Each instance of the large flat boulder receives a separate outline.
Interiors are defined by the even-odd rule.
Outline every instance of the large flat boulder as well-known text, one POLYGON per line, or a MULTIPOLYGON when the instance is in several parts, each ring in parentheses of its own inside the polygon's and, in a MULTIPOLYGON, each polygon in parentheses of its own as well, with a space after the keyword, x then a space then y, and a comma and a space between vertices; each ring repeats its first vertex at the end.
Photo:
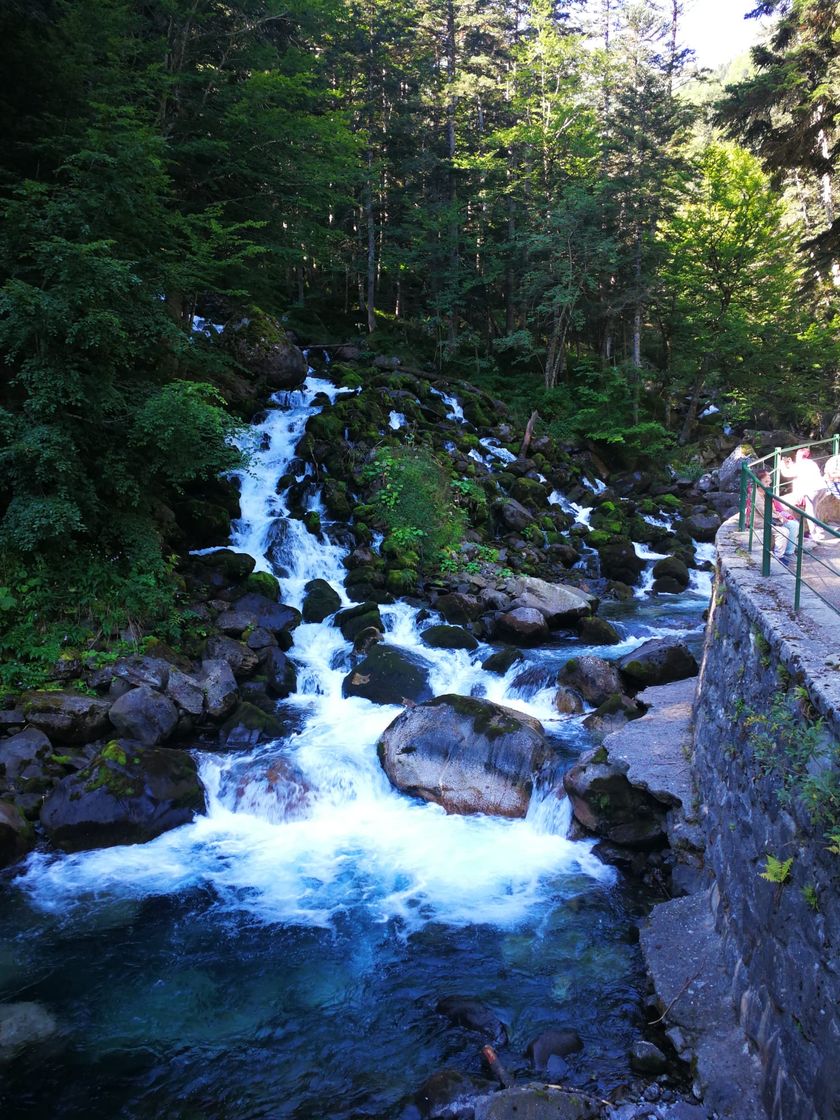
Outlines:
POLYGON ((392 784, 403 792, 438 804, 451 813, 484 813, 506 817, 525 817, 536 774, 553 755, 538 720, 486 700, 454 695, 445 695, 406 710, 387 727, 378 744, 379 759, 392 784))
POLYGON ((512 598, 511 608, 530 608, 540 612, 551 629, 570 625, 580 618, 593 613, 598 604, 597 598, 575 586, 553 583, 530 576, 520 576, 507 580, 503 588, 512 598))
POLYGON ((42 731, 54 742, 75 744, 89 742, 106 734, 112 729, 107 715, 111 706, 110 701, 97 699, 80 693, 58 691, 54 692, 31 692, 24 698, 23 710, 30 725, 42 731))

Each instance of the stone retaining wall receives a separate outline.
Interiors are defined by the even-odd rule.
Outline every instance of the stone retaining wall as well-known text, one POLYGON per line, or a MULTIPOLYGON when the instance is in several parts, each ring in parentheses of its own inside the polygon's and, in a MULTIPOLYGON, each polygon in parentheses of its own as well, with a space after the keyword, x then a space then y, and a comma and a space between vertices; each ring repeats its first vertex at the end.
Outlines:
POLYGON ((706 863, 714 878, 712 897, 739 1020, 763 1065, 763 1101, 772 1120, 834 1120, 840 1116, 840 856, 829 852, 824 825, 813 823, 796 791, 802 783, 788 780, 793 792, 785 793, 782 770, 808 742, 816 721, 823 720, 823 739, 840 740, 840 618, 804 589, 800 616, 792 614, 793 579, 774 559, 771 577, 761 578, 759 553, 747 554, 733 518, 718 533, 718 571, 709 618, 696 709, 694 768, 707 838, 706 863), (764 879, 769 857, 791 862, 786 873, 777 867, 775 882, 764 879), (783 743, 781 750, 767 746, 769 740, 783 743))

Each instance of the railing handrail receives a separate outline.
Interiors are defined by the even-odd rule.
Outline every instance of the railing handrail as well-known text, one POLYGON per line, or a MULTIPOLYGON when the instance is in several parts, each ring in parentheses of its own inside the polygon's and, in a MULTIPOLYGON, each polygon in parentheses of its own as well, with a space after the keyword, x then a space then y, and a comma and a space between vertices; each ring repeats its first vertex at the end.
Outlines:
MULTIPOLYGON (((747 494, 750 490, 750 518, 748 542, 748 550, 752 552, 758 489, 763 493, 762 576, 770 576, 773 530, 773 502, 777 501, 791 512, 790 522, 798 521, 797 541, 795 546, 796 558, 794 610, 799 611, 802 579, 802 561, 804 550, 804 533, 806 520, 835 537, 840 538, 840 531, 787 500, 779 492, 781 458, 789 452, 831 444, 831 457, 840 453, 840 434, 827 439, 805 443, 799 443, 787 448, 776 447, 770 454, 749 462, 745 457, 741 465, 741 477, 739 511, 739 531, 744 531, 746 527, 747 494), (758 479, 756 471, 762 469, 770 459, 773 464, 771 486, 766 486, 758 479)), ((829 603, 833 610, 839 610, 834 604, 829 603)))

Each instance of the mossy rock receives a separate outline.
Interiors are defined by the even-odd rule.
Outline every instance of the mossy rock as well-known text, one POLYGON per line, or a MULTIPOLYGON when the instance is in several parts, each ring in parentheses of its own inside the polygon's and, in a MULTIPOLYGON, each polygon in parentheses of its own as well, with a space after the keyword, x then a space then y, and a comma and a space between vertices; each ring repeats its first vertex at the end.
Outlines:
POLYGON ((519 650, 512 648, 506 648, 497 651, 490 655, 482 664, 482 670, 502 676, 509 670, 512 665, 523 659, 523 654, 519 650))
POLYGON ((615 627, 608 621, 596 616, 592 616, 581 619, 578 630, 580 639, 587 644, 598 645, 610 645, 617 644, 622 640, 615 627))
POLYGON ((326 410, 311 417, 307 423, 306 434, 316 441, 328 444, 339 441, 343 441, 344 425, 342 418, 336 415, 334 410, 326 410))
POLYGON ((319 536, 321 531, 321 520, 319 512, 311 509, 304 514, 303 521, 308 531, 315 536, 319 536))
POLYGON ((678 511, 682 509, 683 502, 679 498, 672 494, 664 494, 659 497, 658 501, 661 506, 665 506, 672 510, 678 511))
POLYGON ((336 519, 342 521, 349 521, 353 513, 353 505, 348 496, 346 483, 335 478, 327 478, 323 487, 323 496, 326 509, 336 519))
POLYGON ((418 579, 418 575, 416 571, 412 569, 390 569, 386 575, 386 586, 389 590, 398 595, 406 594, 410 594, 417 589, 418 579))
POLYGON ((201 565, 207 569, 217 571, 226 579, 232 583, 238 584, 244 581, 253 573, 256 562, 252 556, 229 549, 223 549, 199 558, 201 565))
POLYGON ((362 631, 369 627, 374 627, 381 632, 384 632, 384 626, 377 603, 368 600, 356 606, 347 608, 337 613, 333 623, 338 627, 346 640, 353 642, 362 631))
POLYGON ((613 538, 612 534, 606 531, 598 529, 593 529, 590 533, 582 537, 590 547, 597 549, 604 547, 610 544, 613 538))
POLYGON ((421 633, 421 641, 430 648, 447 649, 462 649, 470 651, 477 649, 479 644, 476 638, 462 627, 449 625, 435 625, 428 628, 421 633))
POLYGON ((279 581, 272 573, 262 572, 253 572, 248 576, 243 585, 244 593, 252 593, 261 595, 273 601, 279 600, 280 592, 279 581))
POLYGON ((303 621, 310 623, 320 623, 340 608, 341 604, 341 597, 328 582, 322 579, 310 580, 305 586, 302 613, 303 621))
POLYGON ((282 737, 286 732, 286 725, 272 713, 265 711, 253 703, 246 701, 239 704, 232 714, 222 726, 222 732, 225 737, 238 728, 259 732, 260 738, 271 739, 282 737))

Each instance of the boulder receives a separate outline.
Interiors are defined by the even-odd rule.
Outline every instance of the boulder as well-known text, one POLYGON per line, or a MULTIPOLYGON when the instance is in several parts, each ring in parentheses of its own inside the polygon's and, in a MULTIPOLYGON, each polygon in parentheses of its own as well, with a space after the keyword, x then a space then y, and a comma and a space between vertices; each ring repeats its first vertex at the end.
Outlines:
POLYGON ((545 1071, 552 1056, 563 1057, 583 1050, 583 1043, 577 1031, 567 1027, 553 1027, 545 1030, 528 1044, 526 1053, 534 1068, 538 1072, 545 1071))
POLYGON ((541 612, 533 608, 519 607, 498 616, 494 621, 493 629, 496 636, 523 645, 534 645, 538 644, 547 637, 550 631, 544 616, 541 612))
POLYGON ((491 654, 482 664, 482 669, 487 672, 491 672, 498 675, 502 676, 506 674, 513 664, 523 659, 523 655, 520 650, 510 647, 506 647, 491 654))
POLYGON ((507 1088, 486 1096, 479 1097, 474 1101, 473 1120, 600 1120, 605 1115, 602 1100, 578 1089, 563 1088, 553 1084, 507 1088))
POLYGON ((615 663, 590 655, 569 659, 558 673, 558 683, 573 688, 589 703, 597 707, 609 699, 612 695, 623 692, 623 685, 615 663))
POLYGON ((226 746, 256 745, 257 743, 282 738, 286 731, 286 725, 272 713, 268 712, 248 701, 240 703, 222 726, 221 733, 226 746))
POLYGON ((361 632, 373 626, 381 632, 385 630, 377 603, 367 601, 341 611, 335 615, 334 623, 341 631, 346 640, 353 642, 361 632))
POLYGON ((229 548, 220 550, 195 558, 196 563, 204 576, 209 579, 213 586, 222 587, 228 584, 236 584, 248 579, 255 567, 255 559, 248 554, 235 552, 229 548))
POLYGON ((668 1065, 667 1057, 654 1043, 641 1039, 636 1039, 632 1045, 629 1056, 631 1068, 638 1073, 653 1075, 658 1075, 666 1072, 668 1065))
POLYGON ((462 995, 452 995, 440 999, 436 1006, 436 1011, 451 1021, 454 1025, 462 1027, 480 1034, 484 1042, 500 1047, 507 1043, 508 1037, 506 1026, 491 1008, 480 999, 462 995))
POLYGON ((214 720, 222 720, 235 708, 239 700, 239 689, 231 668, 226 661, 203 660, 201 664, 200 682, 204 693, 204 708, 208 716, 214 720))
POLYGON ((52 842, 65 849, 72 850, 148 841, 161 833, 185 823, 204 810, 204 795, 194 759, 186 752, 159 747, 147 747, 125 740, 112 740, 100 751, 85 768, 63 779, 46 799, 41 811, 41 823, 52 842))
POLYGON ((259 593, 249 592, 236 600, 235 607, 237 611, 246 612, 252 616, 252 624, 263 628, 276 635, 293 630, 301 622, 301 613, 293 607, 274 601, 259 593))
POLYGON ((257 626, 246 635, 245 642, 249 649, 259 652, 270 646, 275 647, 278 645, 277 639, 267 630, 260 626, 257 626))
POLYGON ((216 628, 223 634, 235 638, 240 638, 246 631, 258 626, 255 614, 243 610, 233 609, 225 611, 218 615, 215 621, 216 628))
POLYGON ((631 542, 622 538, 616 538, 598 547, 601 574, 604 578, 621 582, 630 585, 634 585, 645 568, 646 562, 638 557, 631 542))
POLYGON ((695 540, 702 543, 709 543, 714 542, 717 532, 722 522, 719 514, 712 510, 700 510, 694 512, 682 522, 682 528, 695 540))
POLYGON ((481 603, 475 596, 460 592, 451 592, 440 596, 434 601, 434 609, 449 623, 457 625, 463 625, 475 620, 481 615, 483 608, 481 603))
POLYGON ((244 644, 232 638, 222 635, 215 635, 207 639, 205 646, 205 656, 211 660, 222 660, 228 663, 237 679, 247 678, 255 672, 259 663, 259 655, 244 644))
POLYGON ((323 621, 329 616, 335 613, 341 607, 341 598, 331 585, 324 579, 314 579, 305 584, 302 611, 303 622, 318 623, 323 621))
POLYGON ((653 575, 657 581, 665 579, 673 580, 678 586, 678 590, 683 590, 688 587, 690 580, 690 575, 688 567, 679 557, 671 555, 656 562, 653 568, 653 575))
POLYGON ((41 1003, 20 1001, 0 1004, 0 1065, 9 1064, 30 1047, 48 1041, 58 1032, 58 1025, 52 1014, 41 1003))
POLYGON ((644 714, 645 709, 627 696, 618 693, 614 693, 583 721, 583 725, 598 738, 617 730, 628 722, 639 717, 644 714))
POLYGON ((424 630, 421 634, 421 641, 426 645, 432 648, 447 649, 462 649, 471 651, 477 649, 479 644, 476 638, 462 627, 450 625, 434 625, 424 630))
POLYGON ((603 747, 583 754, 578 763, 564 774, 563 783, 571 802, 575 818, 585 829, 615 844, 627 847, 645 849, 661 846, 666 840, 665 821, 668 807, 646 791, 631 785, 626 776, 627 766, 612 761, 603 747))
POLYGON ((756 453, 754 448, 749 444, 740 444, 730 453, 718 469, 718 486, 721 491, 737 491, 740 486, 742 464, 755 458, 756 453))
POLYGON ((42 731, 54 742, 75 744, 89 742, 106 734, 112 729, 108 717, 110 702, 71 692, 31 692, 24 698, 23 710, 30 725, 42 731))
MULTIPOLYGON (((13 803, 0 799, 0 869, 20 859, 33 847, 35 838, 33 828, 20 811, 13 803)), ((0 1042, 0 1053, 3 1046, 0 1042)))
POLYGON ((651 639, 619 660, 618 667, 622 677, 632 688, 636 689, 673 682, 695 676, 699 671, 696 659, 682 642, 671 638, 651 639))
POLYGON ((541 613, 549 627, 553 629, 569 625, 586 615, 590 615, 597 606, 597 599, 588 593, 570 585, 552 583, 532 576, 521 576, 507 580, 504 585, 504 590, 511 598, 511 607, 533 609, 541 613))
POLYGON ((117 678, 125 681, 132 687, 139 687, 144 685, 159 691, 165 691, 172 666, 165 659, 148 656, 135 656, 118 660, 113 666, 112 675, 117 678))
POLYGON ((44 761, 52 752, 52 746, 47 736, 36 728, 30 727, 8 738, 0 739, 0 787, 14 789, 20 776, 30 765, 44 761))
POLYGON ((277 699, 283 699, 296 691, 297 687, 296 668, 286 655, 276 647, 270 647, 264 651, 261 660, 261 667, 266 679, 266 688, 269 694, 277 699))
POLYGON ((840 497, 836 496, 828 490, 822 490, 814 497, 814 508, 816 517, 822 521, 835 526, 840 524, 840 497))
POLYGON ((170 671, 165 693, 175 704, 178 709, 192 716, 197 717, 201 715, 204 709, 204 690, 201 683, 194 677, 172 667, 170 671))
POLYGON ((556 692, 554 700, 554 706, 560 714, 567 715, 574 715, 581 714, 584 710, 584 704, 583 699, 577 691, 565 685, 561 685, 556 692))
POLYGON ((616 628, 607 620, 594 616, 581 618, 578 628, 578 634, 582 642, 591 645, 612 645, 621 642, 621 637, 616 628))
POLYGON ((509 499, 497 503, 494 509, 503 526, 514 532, 518 532, 527 527, 534 519, 534 515, 522 505, 513 499, 509 499))
POLYGON ((406 651, 384 643, 379 643, 372 646, 365 657, 345 678, 342 685, 342 693, 345 697, 359 696, 379 704, 396 704, 417 703, 430 699, 433 694, 428 682, 429 666, 425 661, 406 651))
POLYGON ((130 690, 117 700, 112 706, 109 712, 109 719, 119 734, 149 747, 165 742, 172 735, 178 720, 178 710, 170 698, 145 685, 130 690))
POLYGON ((457 1116, 473 1115, 469 1103, 479 1094, 484 1094, 495 1090, 495 1083, 454 1069, 441 1069, 430 1075, 423 1083, 414 1096, 414 1108, 405 1110, 401 1115, 404 1120, 412 1120, 415 1116, 425 1120, 435 1120, 457 1116))
POLYGON ((392 784, 403 792, 441 805, 449 813, 485 813, 506 817, 525 817, 531 796, 534 775, 553 756, 538 720, 483 699, 445 695, 406 710, 386 728, 377 746, 379 759, 392 784))

